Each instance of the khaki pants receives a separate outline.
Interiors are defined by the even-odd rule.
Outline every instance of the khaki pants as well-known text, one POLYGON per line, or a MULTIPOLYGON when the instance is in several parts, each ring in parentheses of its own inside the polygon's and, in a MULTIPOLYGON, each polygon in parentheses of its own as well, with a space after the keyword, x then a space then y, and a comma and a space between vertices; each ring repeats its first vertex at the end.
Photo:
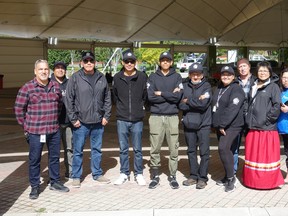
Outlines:
POLYGON ((169 165, 170 175, 175 176, 177 171, 178 165, 178 159, 179 137, 179 120, 178 115, 170 116, 159 116, 151 115, 149 119, 150 133, 150 143, 151 147, 150 154, 150 163, 152 168, 156 169, 161 166, 160 159, 160 152, 162 144, 164 140, 166 134, 166 140, 168 144, 170 154, 169 161, 169 165))

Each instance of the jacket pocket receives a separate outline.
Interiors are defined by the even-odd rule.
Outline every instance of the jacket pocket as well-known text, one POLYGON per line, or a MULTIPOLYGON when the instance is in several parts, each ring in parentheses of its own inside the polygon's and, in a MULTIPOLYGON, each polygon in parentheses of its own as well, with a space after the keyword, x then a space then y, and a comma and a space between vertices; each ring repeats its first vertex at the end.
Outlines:
POLYGON ((183 118, 183 121, 182 121, 184 125, 187 129, 191 129, 196 130, 200 128, 202 122, 201 118, 201 114, 199 113, 188 113, 190 114, 186 114, 183 118))

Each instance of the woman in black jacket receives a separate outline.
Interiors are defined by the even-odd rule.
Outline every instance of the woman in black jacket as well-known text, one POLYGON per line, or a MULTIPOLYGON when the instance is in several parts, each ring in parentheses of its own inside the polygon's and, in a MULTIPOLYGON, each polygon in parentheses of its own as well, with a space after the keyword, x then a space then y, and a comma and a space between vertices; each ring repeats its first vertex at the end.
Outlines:
POLYGON ((229 66, 224 66, 221 70, 221 82, 218 87, 215 91, 213 95, 212 102, 212 122, 213 126, 216 130, 217 136, 219 143, 218 149, 220 158, 223 164, 225 171, 225 177, 222 179, 216 182, 216 184, 221 186, 225 186, 225 192, 230 192, 234 191, 237 180, 234 174, 234 161, 233 154, 231 150, 231 146, 241 131, 244 125, 244 108, 245 94, 244 92, 235 79, 235 73, 233 69, 229 66))
POLYGON ((277 82, 279 79, 277 75, 273 73, 269 62, 260 62, 257 66, 257 78, 253 85, 248 98, 248 105, 249 105, 247 114, 245 118, 247 126, 249 130, 245 142, 245 165, 243 171, 243 184, 248 187, 260 189, 268 189, 275 188, 285 183, 284 182, 280 169, 280 141, 276 123, 280 113, 281 93, 277 82))

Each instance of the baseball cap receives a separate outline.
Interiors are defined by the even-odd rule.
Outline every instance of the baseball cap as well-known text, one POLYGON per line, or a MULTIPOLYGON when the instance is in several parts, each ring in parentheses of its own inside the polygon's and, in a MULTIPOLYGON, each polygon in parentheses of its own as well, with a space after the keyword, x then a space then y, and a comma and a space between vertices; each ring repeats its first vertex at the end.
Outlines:
POLYGON ((123 57, 123 61, 129 60, 133 60, 136 61, 136 57, 132 51, 131 50, 127 50, 122 53, 123 57))
POLYGON ((89 59, 95 60, 95 57, 93 53, 89 51, 87 52, 82 53, 82 60, 89 59))
POLYGON ((230 66, 223 66, 221 69, 221 73, 227 72, 233 75, 235 75, 234 69, 230 66))
POLYGON ((171 53, 169 52, 162 52, 159 58, 159 62, 160 61, 164 58, 166 58, 170 60, 172 60, 173 59, 171 53))
POLYGON ((189 70, 189 73, 195 72, 199 72, 203 73, 203 66, 202 65, 197 63, 192 63, 194 64, 190 65, 188 72, 189 70))
POLYGON ((60 65, 64 67, 65 71, 67 69, 67 65, 63 62, 61 61, 57 61, 59 62, 55 62, 53 66, 53 71, 56 67, 56 66, 60 65))

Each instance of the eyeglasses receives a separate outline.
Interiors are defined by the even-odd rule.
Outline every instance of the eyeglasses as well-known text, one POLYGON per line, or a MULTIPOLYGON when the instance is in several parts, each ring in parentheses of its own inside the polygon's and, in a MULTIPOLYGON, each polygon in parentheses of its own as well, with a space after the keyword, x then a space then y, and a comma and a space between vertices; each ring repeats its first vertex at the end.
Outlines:
POLYGON ((260 70, 257 72, 262 73, 268 73, 270 71, 268 70, 260 70))
POLYGON ((283 80, 288 80, 288 77, 282 77, 283 80))
POLYGON ((133 60, 125 60, 124 63, 126 64, 130 64, 128 63, 132 64, 135 64, 135 61, 133 60))
POLYGON ((94 60, 90 59, 85 59, 82 61, 86 64, 89 62, 93 64, 94 64, 94 60))

